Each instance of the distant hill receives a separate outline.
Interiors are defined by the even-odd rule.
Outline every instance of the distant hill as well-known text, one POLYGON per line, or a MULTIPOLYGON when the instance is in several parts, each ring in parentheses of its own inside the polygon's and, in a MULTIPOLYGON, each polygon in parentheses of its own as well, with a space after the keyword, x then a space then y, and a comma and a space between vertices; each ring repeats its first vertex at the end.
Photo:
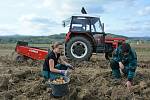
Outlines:
MULTIPOLYGON (((66 34, 64 33, 59 33, 61 34, 56 34, 48 36, 30 36, 18 35, 18 34, 10 36, 0 36, 0 43, 16 43, 18 41, 25 41, 29 43, 41 44, 46 43, 51 43, 57 41, 59 41, 64 42, 64 41, 66 34)), ((107 36, 116 37, 120 37, 127 38, 127 37, 120 35, 118 35, 107 33, 107 36)))
MULTIPOLYGON (((31 43, 40 44, 47 43, 51 43, 57 41, 59 41, 64 42, 64 41, 66 34, 64 33, 59 33, 61 34, 57 34, 48 36, 25 36, 19 35, 5 36, 0 36, 0 43, 16 43, 18 41, 25 41, 31 43)), ((135 41, 142 40, 150 41, 150 37, 128 37, 120 35, 110 34, 112 33, 106 33, 107 35, 105 36, 110 37, 108 36, 113 37, 117 37, 126 38, 126 39, 135 41)))
POLYGON ((57 41, 59 41, 63 42, 65 37, 65 34, 63 33, 59 34, 58 34, 47 36, 25 36, 19 35, 5 36, 0 36, 0 43, 16 43, 18 41, 25 41, 31 43, 43 44, 44 43, 49 43, 57 41))
POLYGON ((107 35, 108 36, 116 38, 117 37, 124 38, 128 39, 128 37, 122 35, 118 35, 110 33, 106 33, 107 35))
POLYGON ((143 40, 150 41, 150 37, 129 37, 130 40, 143 40))
POLYGON ((107 36, 116 37, 126 38, 127 39, 133 41, 131 40, 136 41, 140 41, 138 40, 146 41, 150 41, 150 37, 127 37, 122 35, 118 35, 109 33, 107 33, 107 36))

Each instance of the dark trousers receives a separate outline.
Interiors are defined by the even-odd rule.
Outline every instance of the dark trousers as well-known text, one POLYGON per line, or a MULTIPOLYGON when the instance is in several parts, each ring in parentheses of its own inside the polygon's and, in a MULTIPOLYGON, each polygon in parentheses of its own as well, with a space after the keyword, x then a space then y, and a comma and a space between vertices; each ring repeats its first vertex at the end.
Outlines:
MULTIPOLYGON (((111 59, 110 66, 112 70, 112 74, 114 78, 120 78, 121 76, 119 65, 119 63, 113 60, 112 61, 111 59)), ((124 64, 123 62, 124 66, 124 69, 122 69, 122 73, 123 72, 126 77, 127 75, 127 77, 129 81, 132 80, 135 75, 135 69, 131 69, 129 68, 129 64, 128 63, 124 64)))

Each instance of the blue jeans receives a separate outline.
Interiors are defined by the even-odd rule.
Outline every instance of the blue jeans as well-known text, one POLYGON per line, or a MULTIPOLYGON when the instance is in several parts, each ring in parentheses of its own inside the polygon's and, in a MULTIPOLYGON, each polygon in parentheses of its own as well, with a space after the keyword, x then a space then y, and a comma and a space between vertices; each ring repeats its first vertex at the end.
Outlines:
MULTIPOLYGON (((59 77, 65 76, 62 74, 49 71, 44 71, 43 69, 42 75, 43 73, 43 77, 46 79, 49 79, 53 80, 59 77)), ((55 67, 56 69, 61 70, 67 70, 68 67, 65 65, 61 64, 57 64, 55 67)))

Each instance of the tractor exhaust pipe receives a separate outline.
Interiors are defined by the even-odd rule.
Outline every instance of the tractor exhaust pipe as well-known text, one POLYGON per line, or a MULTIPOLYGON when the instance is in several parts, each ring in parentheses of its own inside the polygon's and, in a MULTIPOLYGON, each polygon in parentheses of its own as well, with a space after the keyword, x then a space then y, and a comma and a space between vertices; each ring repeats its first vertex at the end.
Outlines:
POLYGON ((87 14, 87 13, 84 7, 82 7, 81 12, 83 14, 87 14))
POLYGON ((104 32, 104 23, 102 23, 102 32, 104 32))

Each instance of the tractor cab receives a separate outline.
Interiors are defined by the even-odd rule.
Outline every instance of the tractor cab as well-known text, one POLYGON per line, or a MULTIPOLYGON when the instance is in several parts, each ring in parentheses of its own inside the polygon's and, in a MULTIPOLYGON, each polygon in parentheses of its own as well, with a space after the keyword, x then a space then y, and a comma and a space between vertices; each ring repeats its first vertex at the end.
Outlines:
POLYGON ((104 33, 104 26, 101 22, 99 17, 98 17, 87 15, 81 14, 83 15, 73 16, 72 17, 67 19, 63 21, 63 25, 64 27, 69 26, 70 28, 69 27, 69 32, 74 32, 83 33, 87 32, 85 33, 92 33, 90 32, 97 33, 104 33))
MULTIPOLYGON (((98 53, 100 53, 104 51, 105 47, 105 37, 106 35, 104 31, 104 23, 101 23, 100 18, 95 16, 88 15, 83 14, 81 15, 75 15, 70 18, 66 19, 68 20, 63 21, 64 28, 66 26, 70 27, 69 28, 69 32, 68 33, 74 36, 76 35, 76 36, 80 35, 86 37, 92 38, 92 40, 96 47, 94 51, 98 53)), ((70 40, 69 39, 67 35, 66 37, 66 41, 70 40)))
POLYGON ((101 53, 105 52, 105 35, 106 35, 104 31, 104 24, 102 23, 101 22, 99 17, 97 17, 83 14, 81 15, 73 16, 63 21, 63 25, 64 27, 68 26, 69 27, 69 31, 66 35, 65 48, 65 55, 70 58, 76 58, 80 60, 81 59, 90 58, 90 57, 93 51, 94 52, 101 53))

